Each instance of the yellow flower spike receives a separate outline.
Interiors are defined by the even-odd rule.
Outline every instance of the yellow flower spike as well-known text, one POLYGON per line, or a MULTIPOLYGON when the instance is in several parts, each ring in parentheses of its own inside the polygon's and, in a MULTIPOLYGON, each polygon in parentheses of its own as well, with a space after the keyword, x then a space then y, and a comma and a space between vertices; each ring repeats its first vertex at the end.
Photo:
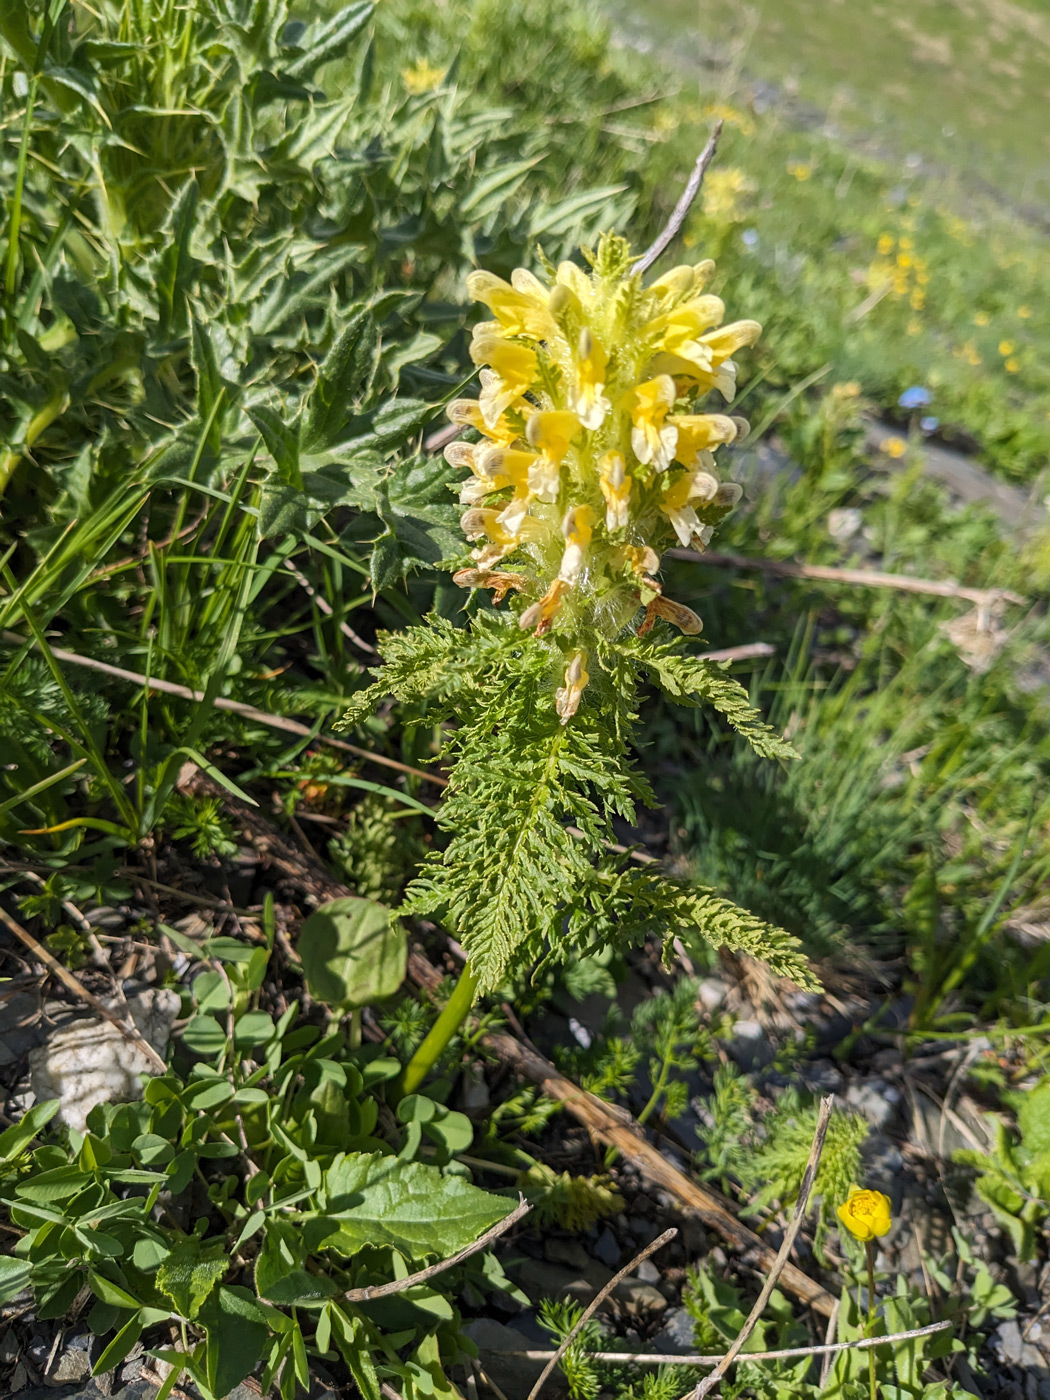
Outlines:
POLYGON ((546 502, 556 502, 560 484, 560 469, 573 438, 580 432, 580 424, 575 414, 567 410, 534 413, 527 424, 526 435, 528 441, 540 454, 530 468, 528 480, 529 488, 536 498, 546 502))
POLYGON ((468 275, 467 288, 472 297, 490 308, 505 334, 541 340, 549 338, 556 329, 548 304, 549 295, 534 278, 535 289, 528 283, 512 286, 493 274, 483 271, 476 271, 468 275))
POLYGON ((629 507, 632 485, 626 474, 623 456, 619 452, 611 451, 603 456, 600 465, 600 487, 606 503, 606 529, 610 531, 628 526, 630 515, 629 507))
POLYGON ((491 373, 481 372, 482 389, 478 399, 483 421, 490 428, 494 427, 504 413, 532 384, 537 368, 536 352, 530 347, 506 340, 492 331, 474 336, 470 349, 471 356, 476 364, 491 366, 491 373))
POLYGON ((662 549, 674 542, 704 548, 716 524, 740 496, 739 486, 719 483, 713 453, 747 432, 743 419, 694 411, 694 398, 715 386, 730 400, 737 370, 730 357, 759 334, 753 320, 724 324, 722 299, 703 293, 714 266, 708 261, 674 268, 645 288, 625 241, 609 234, 587 258, 589 268, 565 261, 548 284, 521 268, 507 281, 480 270, 469 277, 470 291, 495 317, 475 327, 470 351, 480 370, 480 396, 450 406, 451 421, 480 433, 482 441, 451 444, 445 455, 452 466, 465 469, 460 489, 464 531, 475 545, 470 566, 455 573, 457 584, 491 590, 495 600, 518 593, 510 605, 520 626, 561 655, 565 678, 552 702, 565 722, 575 714, 599 640, 665 620, 694 636, 702 625, 693 611, 663 596, 657 573, 662 549))
POLYGON ((411 95, 418 96, 437 89, 446 76, 447 68, 439 68, 433 65, 425 58, 420 57, 413 67, 402 69, 400 75, 406 88, 411 95))
POLYGON ((632 420, 631 445, 639 462, 653 465, 657 471, 665 471, 673 459, 677 442, 677 429, 671 424, 666 424, 665 419, 676 400, 676 387, 670 376, 665 374, 637 385, 626 398, 632 420))
POLYGON ((847 1230, 858 1240, 864 1243, 887 1234, 892 1226, 891 1205, 890 1199, 881 1192, 852 1187, 846 1202, 837 1208, 838 1217, 847 1230))
POLYGON ((600 428, 611 407, 610 401, 604 394, 607 359, 605 351, 597 337, 585 327, 580 333, 576 349, 575 365, 576 369, 574 390, 570 406, 582 426, 592 431, 600 428))
POLYGON ((563 725, 577 712, 582 694, 590 679, 589 675, 585 668, 588 652, 581 650, 575 653, 567 666, 563 686, 557 690, 555 702, 557 712, 563 725))

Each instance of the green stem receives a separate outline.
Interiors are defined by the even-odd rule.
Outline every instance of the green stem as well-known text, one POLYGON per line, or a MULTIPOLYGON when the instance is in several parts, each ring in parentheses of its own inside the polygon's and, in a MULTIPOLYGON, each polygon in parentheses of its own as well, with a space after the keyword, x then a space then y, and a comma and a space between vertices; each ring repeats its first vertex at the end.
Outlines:
POLYGON ((659 1075, 650 1097, 637 1119, 638 1124, 644 1124, 656 1107, 665 1088, 670 1070, 670 1056, 667 1056, 663 1061, 659 1075))
MULTIPOLYGON (((867 1240, 865 1245, 868 1281, 868 1318, 866 1332, 868 1339, 874 1335, 875 1315, 875 1249, 873 1241, 867 1240)), ((870 1348, 868 1353, 870 1400, 877 1400, 875 1357, 875 1348, 870 1348)))
POLYGON ((466 1018, 474 1002, 478 981, 468 964, 464 968, 448 1002, 430 1031, 405 1067, 395 1086, 401 1096, 414 1092, 431 1071, 443 1052, 466 1018))

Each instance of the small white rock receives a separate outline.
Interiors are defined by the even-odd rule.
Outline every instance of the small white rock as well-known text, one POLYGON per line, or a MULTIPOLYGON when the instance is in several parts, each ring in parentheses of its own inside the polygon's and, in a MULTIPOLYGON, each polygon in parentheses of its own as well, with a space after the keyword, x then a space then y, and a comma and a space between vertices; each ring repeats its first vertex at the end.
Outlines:
MULTIPOLYGON (((81 1018, 54 1031, 45 1045, 31 1052, 29 1058, 31 1087, 38 1100, 60 1099, 59 1117, 70 1127, 84 1133, 88 1114, 98 1103, 140 1100, 143 1093, 141 1076, 156 1072, 145 1051, 102 1018, 81 1018)), ((128 1001, 128 1009, 137 1029, 157 1053, 163 1055, 181 1002, 177 993, 168 989, 149 989, 128 1001)), ((113 1007, 115 1015, 124 1008, 113 1007)))

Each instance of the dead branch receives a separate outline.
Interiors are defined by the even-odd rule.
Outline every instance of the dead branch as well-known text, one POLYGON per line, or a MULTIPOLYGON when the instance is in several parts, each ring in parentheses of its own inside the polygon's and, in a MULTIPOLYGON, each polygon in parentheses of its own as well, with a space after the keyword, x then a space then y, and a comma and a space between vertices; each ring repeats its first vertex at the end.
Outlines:
MULTIPOLYGON (((310 739, 341 751, 349 752, 369 762, 413 776, 442 787, 447 786, 447 780, 444 776, 408 765, 334 737, 320 733, 299 722, 283 716, 273 715, 241 702, 215 696, 211 703, 217 708, 231 712, 271 728, 310 739)), ((203 693, 178 684, 151 677, 58 648, 52 648, 51 653, 57 660, 163 693, 201 703, 206 698, 203 693)), ((5 643, 20 646, 25 644, 25 639, 6 631, 0 635, 5 643)))
POLYGON ((1028 600, 1010 590, 994 588, 973 588, 951 580, 931 580, 873 570, 849 569, 798 563, 792 561, 749 557, 731 554, 701 552, 685 549, 674 548, 667 551, 669 557, 713 566, 765 572, 780 576, 867 587, 888 588, 908 592, 963 599, 980 606, 987 606, 1000 600, 1023 606, 1028 600))
POLYGON ((664 228, 635 265, 635 270, 642 273, 648 270, 669 245, 680 230, 701 187, 706 170, 714 156, 724 123, 719 118, 715 123, 708 141, 698 158, 684 190, 664 228))
POLYGON ((47 966, 72 993, 87 1004, 120 1032, 123 1037, 138 1046, 159 1075, 167 1072, 167 1066, 164 1060, 135 1028, 115 1015, 67 969, 0 905, 0 921, 36 958, 47 966))
MULTIPOLYGON (((671 1194, 682 1208, 694 1214, 742 1255, 743 1259, 763 1271, 773 1268, 777 1261, 776 1253, 733 1215, 725 1199, 709 1188, 696 1183, 674 1166, 647 1140, 637 1123, 628 1113, 622 1117, 601 1099, 578 1086, 555 1069, 545 1058, 504 1033, 486 1034, 482 1043, 565 1108, 599 1140, 612 1147, 642 1173, 651 1184, 671 1194)), ((815 1310, 828 1317, 836 1300, 797 1266, 788 1262, 783 1265, 781 1280, 784 1287, 815 1310)), ((409 958, 409 975, 425 986, 433 986, 441 977, 417 950, 409 958)))
POLYGON ((775 1260, 752 1309, 727 1353, 708 1376, 703 1379, 683 1400, 701 1400, 715 1388, 742 1350, 757 1325, 788 1259, 804 1220, 826 1136, 834 1101, 832 1095, 822 1098, 812 1145, 793 1215, 775 1260))
MULTIPOLYGON (((949 1319, 921 1327, 874 1338, 821 1344, 770 1351, 739 1354, 733 1359, 749 1363, 758 1361, 790 1359, 808 1356, 828 1356, 851 1350, 865 1350, 928 1336, 948 1329, 953 1325, 949 1319)), ((716 1365, 724 1360, 724 1356, 701 1354, 635 1353, 611 1352, 586 1352, 587 1358, 596 1362, 627 1365, 654 1365, 693 1366, 716 1365)), ((520 1355, 523 1360, 540 1361, 554 1355, 550 1350, 526 1350, 512 1355, 520 1355)))
POLYGON ((554 1353, 529 1393, 527 1400, 536 1400, 545 1383, 580 1331, 621 1281, 631 1273, 648 1257, 678 1235, 678 1229, 671 1227, 642 1249, 630 1262, 616 1273, 602 1288, 580 1316, 554 1353))
POLYGON ((405 1277, 380 1285, 349 1290, 342 1295, 344 1301, 353 1303, 367 1302, 402 1292, 451 1268, 485 1248, 511 1228, 533 1208, 521 1195, 517 1207, 478 1239, 452 1256, 405 1277))

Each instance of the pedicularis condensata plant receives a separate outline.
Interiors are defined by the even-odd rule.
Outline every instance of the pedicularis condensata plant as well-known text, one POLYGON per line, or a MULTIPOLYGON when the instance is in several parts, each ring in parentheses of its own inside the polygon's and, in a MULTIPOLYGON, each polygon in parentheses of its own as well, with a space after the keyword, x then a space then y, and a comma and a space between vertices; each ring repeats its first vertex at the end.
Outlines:
POLYGON ((445 449, 450 466, 469 473, 457 483, 470 555, 447 562, 474 600, 466 628, 440 618, 382 639, 383 666, 343 721, 357 723, 387 694, 423 709, 428 722, 445 722, 444 756, 454 764, 438 823, 451 839, 424 862, 401 911, 436 917, 456 935, 469 960, 445 1011, 403 1074, 402 1087, 411 1091, 431 1068, 476 998, 538 959, 584 953, 614 940, 622 947, 649 937, 703 939, 763 956, 776 972, 813 984, 795 939, 704 888, 670 879, 611 849, 611 817, 633 821, 635 802, 655 800, 630 755, 639 684, 647 678, 680 704, 711 704, 764 756, 789 760, 795 753, 762 722, 736 681, 684 645, 703 625, 693 610, 664 596, 657 574, 667 544, 705 546, 715 526, 740 497, 739 487, 718 481, 713 452, 746 432, 746 424, 721 413, 696 413, 696 399, 714 388, 731 400, 735 385, 734 351, 755 341, 761 328, 746 319, 723 327, 724 303, 703 291, 713 264, 677 267, 645 288, 625 240, 610 234, 589 254, 590 275, 573 262, 549 269, 550 284, 519 268, 508 283, 484 271, 470 275, 469 290, 496 318, 475 326, 470 353, 480 369, 480 397, 451 404, 448 415, 472 434, 445 449))
POLYGON ((701 632, 702 622, 689 608, 665 598, 655 575, 667 542, 706 545, 717 522, 740 499, 740 487, 717 481, 713 450, 748 430, 742 419, 688 411, 695 396, 716 387, 728 401, 735 392, 734 352, 758 338, 760 325, 747 319, 722 327, 724 303, 703 291, 715 266, 710 261, 676 268, 644 289, 624 240, 610 236, 601 242, 590 277, 573 262, 563 262, 548 287, 523 268, 514 271, 510 284, 487 272, 471 273, 467 288, 496 318, 475 326, 470 355, 480 367, 481 397, 452 404, 449 417, 483 435, 480 443, 455 442, 444 451, 449 464, 472 472, 460 490, 465 535, 482 543, 474 552, 475 566, 456 573, 456 582, 492 590, 497 600, 514 590, 519 626, 539 638, 552 634, 551 654, 570 652, 554 702, 563 723, 576 713, 589 678, 587 667, 596 639, 615 639, 645 611, 637 632, 643 635, 662 617, 690 635, 701 632), (513 557, 513 571, 500 567, 513 557))

